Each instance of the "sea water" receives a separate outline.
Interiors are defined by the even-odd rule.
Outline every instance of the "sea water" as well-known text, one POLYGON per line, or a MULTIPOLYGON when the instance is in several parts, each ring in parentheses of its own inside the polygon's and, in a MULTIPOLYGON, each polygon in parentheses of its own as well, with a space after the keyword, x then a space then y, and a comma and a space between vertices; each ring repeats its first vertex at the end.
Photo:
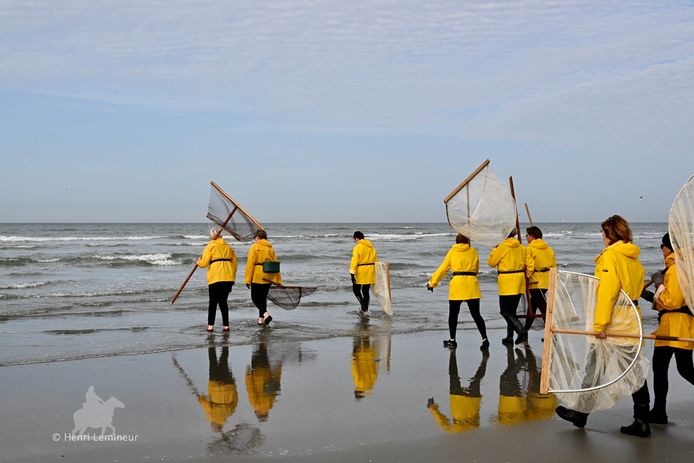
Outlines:
MULTIPOLYGON (((208 240, 209 224, 137 224, 0 224, 0 366, 7 365, 154 352, 207 346, 206 324, 208 295, 205 269, 198 269, 174 305, 169 301, 198 258, 208 240)), ((454 241, 456 235, 445 223, 371 223, 365 224, 313 223, 309 224, 268 224, 264 225, 279 257, 284 284, 318 287, 317 291, 303 300, 297 309, 288 311, 271 305, 273 339, 299 341, 352 335, 359 330, 358 304, 353 294, 349 274, 353 232, 361 229, 376 248, 380 260, 390 262, 394 316, 386 317, 372 296, 371 315, 371 334, 441 331, 431 336, 438 340, 447 337, 447 282, 430 293, 424 287, 454 241)), ((555 249, 559 269, 593 274, 594 259, 603 247, 598 223, 551 223, 539 224, 549 245, 555 249)), ((257 311, 242 280, 249 243, 240 243, 227 236, 239 259, 237 281, 229 298, 231 331, 230 344, 251 344, 258 338, 257 311)), ((505 336, 504 323, 499 314, 495 271, 485 264, 491 248, 474 244, 480 255, 481 310, 492 338, 505 336)), ((642 250, 641 258, 648 275, 663 266, 659 239, 668 230, 665 223, 633 223, 634 241, 642 250)), ((460 314, 459 336, 479 336, 465 305, 460 314)), ((656 325, 656 314, 643 305, 646 328, 656 325)), ((221 329, 219 312, 216 330, 221 329)))

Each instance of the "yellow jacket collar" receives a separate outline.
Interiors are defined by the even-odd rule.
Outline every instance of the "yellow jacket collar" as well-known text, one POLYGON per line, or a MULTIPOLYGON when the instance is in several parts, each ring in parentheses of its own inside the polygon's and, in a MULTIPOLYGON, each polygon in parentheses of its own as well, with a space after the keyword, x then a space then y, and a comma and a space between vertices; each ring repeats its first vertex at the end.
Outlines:
POLYGON ((537 239, 533 240, 529 245, 531 247, 539 249, 545 249, 549 247, 546 242, 545 243, 543 239, 537 239))
POLYGON ((665 264, 668 268, 674 265, 675 265, 676 262, 674 253, 672 253, 665 258, 665 264))
POLYGON ((515 238, 506 238, 501 244, 508 247, 513 248, 519 247, 522 244, 515 238))
POLYGON ((360 239, 357 244, 372 248, 373 246, 372 242, 370 240, 366 239, 360 239))
POLYGON ((628 258, 637 258, 640 254, 640 248, 631 242, 627 243, 620 240, 608 246, 607 246, 595 260, 596 264, 604 253, 609 252, 615 252, 623 255, 628 258))

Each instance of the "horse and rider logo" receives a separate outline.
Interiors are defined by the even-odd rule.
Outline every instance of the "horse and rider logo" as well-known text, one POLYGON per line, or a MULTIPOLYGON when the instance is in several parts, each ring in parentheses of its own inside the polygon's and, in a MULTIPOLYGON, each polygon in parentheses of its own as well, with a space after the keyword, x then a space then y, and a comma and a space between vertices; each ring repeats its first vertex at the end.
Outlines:
POLYGON ((76 434, 83 435, 88 428, 101 428, 101 434, 103 435, 108 427, 114 435, 115 429, 112 424, 115 409, 126 407, 123 403, 115 397, 111 396, 106 400, 101 399, 94 391, 94 387, 92 384, 86 393, 82 408, 73 413, 74 427, 72 434, 76 434))

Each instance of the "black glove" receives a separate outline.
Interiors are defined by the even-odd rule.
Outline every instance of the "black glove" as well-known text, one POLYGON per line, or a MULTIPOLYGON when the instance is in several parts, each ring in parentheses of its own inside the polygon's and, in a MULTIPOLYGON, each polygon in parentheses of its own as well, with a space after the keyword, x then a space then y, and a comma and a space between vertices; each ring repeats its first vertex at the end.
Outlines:
POLYGON ((430 408, 435 405, 435 403, 434 398, 428 398, 427 403, 427 408, 430 408))
POLYGON ((350 273, 351 280, 352 284, 356 284, 356 282, 355 275, 350 273))
POLYGON ((657 289, 658 286, 663 284, 664 277, 662 272, 661 271, 657 271, 651 275, 651 279, 657 289))
POLYGON ((246 286, 249 290, 251 287, 251 285, 250 284, 246 284, 246 286))
POLYGON ((649 302, 653 302, 654 298, 654 294, 653 292, 646 289, 643 289, 641 295, 639 296, 649 302))
POLYGON ((432 292, 433 293, 434 288, 432 287, 428 284, 426 285, 426 289, 432 292))

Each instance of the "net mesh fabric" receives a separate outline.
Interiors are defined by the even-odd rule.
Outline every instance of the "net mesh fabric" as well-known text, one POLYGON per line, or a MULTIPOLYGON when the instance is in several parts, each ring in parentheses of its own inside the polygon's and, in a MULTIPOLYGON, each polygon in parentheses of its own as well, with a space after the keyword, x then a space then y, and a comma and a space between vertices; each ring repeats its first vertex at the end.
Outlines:
POLYGON ((668 224, 671 242, 674 248, 678 274, 678 281, 685 300, 690 310, 694 309, 694 177, 691 177, 682 188, 674 200, 670 211, 668 224))
POLYGON ((239 241, 249 241, 253 240, 255 233, 262 228, 255 221, 239 208, 237 203, 213 185, 211 185, 208 206, 207 218, 221 227, 230 215, 233 214, 223 229, 239 241))
POLYGON ((377 261, 375 264, 375 272, 376 280, 373 289, 374 294, 378 300, 385 313, 392 316, 392 305, 390 281, 390 268, 388 263, 377 261))
POLYGON ((487 165, 446 203, 448 222, 453 229, 474 241, 493 246, 504 240, 515 227, 516 219, 516 204, 505 184, 500 181, 487 165))
POLYGON ((315 292, 317 288, 315 287, 287 286, 281 286, 272 285, 269 290, 268 295, 268 299, 273 302, 277 306, 287 310, 293 310, 300 304, 302 297, 305 297, 315 292))
MULTIPOLYGON (((621 292, 613 309, 611 321, 607 328, 608 338, 598 339, 591 335, 553 333, 553 344, 551 358, 549 391, 555 393, 559 400, 568 407, 585 413, 612 408, 620 398, 630 395, 641 387, 646 379, 649 367, 649 361, 641 350, 642 323, 640 313, 625 293, 621 292), (637 339, 613 336, 620 334, 638 335, 637 339)), ((589 275, 560 271, 557 280, 553 313, 552 329, 560 329, 593 331, 593 320, 599 279, 589 275)))

